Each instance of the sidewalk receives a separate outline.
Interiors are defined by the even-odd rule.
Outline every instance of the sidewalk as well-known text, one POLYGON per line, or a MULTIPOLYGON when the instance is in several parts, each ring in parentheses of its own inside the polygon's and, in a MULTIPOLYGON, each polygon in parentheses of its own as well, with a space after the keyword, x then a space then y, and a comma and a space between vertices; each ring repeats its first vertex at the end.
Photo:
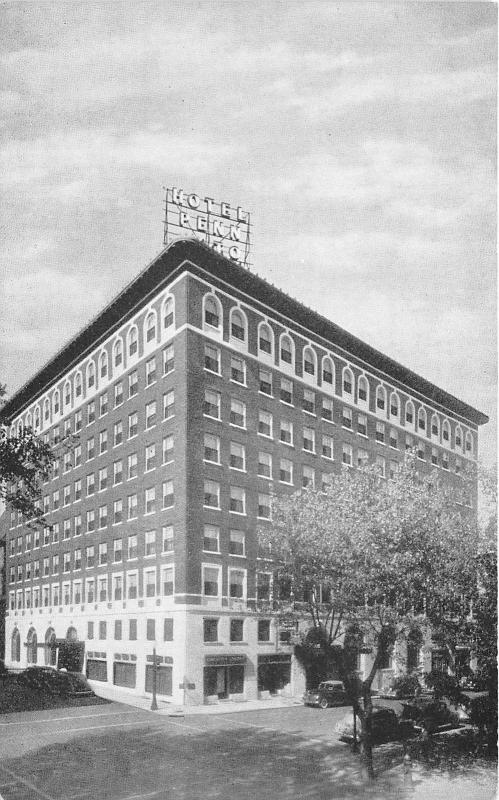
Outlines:
MULTIPOLYGON (((174 704, 158 698, 157 702, 158 710, 151 713, 156 715, 173 716, 185 716, 210 714, 223 714, 254 710, 265 710, 271 708, 281 708, 299 706, 303 704, 302 700, 295 697, 286 697, 280 696, 264 699, 241 701, 222 701, 218 704, 210 705, 186 706, 174 704)), ((111 701, 135 707, 145 711, 151 711, 151 697, 134 695, 121 691, 115 687, 103 686, 94 681, 89 681, 93 689, 98 696, 111 701)))

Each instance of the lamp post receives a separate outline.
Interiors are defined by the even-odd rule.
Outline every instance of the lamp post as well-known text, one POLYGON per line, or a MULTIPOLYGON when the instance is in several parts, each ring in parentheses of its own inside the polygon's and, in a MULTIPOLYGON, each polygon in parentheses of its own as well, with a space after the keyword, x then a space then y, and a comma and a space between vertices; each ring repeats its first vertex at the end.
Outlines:
POLYGON ((153 711, 158 710, 157 699, 156 695, 157 693, 157 669, 156 646, 156 642, 154 642, 153 647, 153 653, 152 676, 152 695, 151 710, 153 711))

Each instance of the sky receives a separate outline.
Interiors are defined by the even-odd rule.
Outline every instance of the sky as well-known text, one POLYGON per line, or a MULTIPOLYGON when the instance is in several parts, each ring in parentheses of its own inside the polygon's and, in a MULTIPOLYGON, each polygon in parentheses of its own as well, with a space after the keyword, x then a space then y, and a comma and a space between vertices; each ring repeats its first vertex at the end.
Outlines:
POLYGON ((0 380, 13 393, 163 249, 163 186, 177 186, 251 211, 253 269, 293 296, 424 377, 490 416, 480 435, 481 460, 488 465, 496 459, 496 6, 491 3, 374 2, 182 0, 182 2, 0 2, 0 221, 1 231, 0 380))

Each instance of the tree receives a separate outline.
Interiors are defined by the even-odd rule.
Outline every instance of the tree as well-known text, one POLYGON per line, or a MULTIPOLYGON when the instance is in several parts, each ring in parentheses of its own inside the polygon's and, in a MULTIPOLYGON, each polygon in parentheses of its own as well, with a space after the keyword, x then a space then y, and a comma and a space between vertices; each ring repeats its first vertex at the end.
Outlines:
POLYGON ((440 486, 436 474, 419 476, 413 455, 409 454, 392 480, 386 481, 375 466, 353 471, 347 468, 333 477, 326 492, 307 489, 289 496, 273 498, 271 523, 260 531, 260 539, 279 564, 280 575, 293 587, 287 603, 291 601, 297 614, 306 614, 319 635, 315 644, 335 659, 356 713, 361 721, 361 745, 367 773, 373 778, 372 751, 372 705, 371 688, 376 673, 397 643, 415 629, 429 630, 428 608, 441 608, 451 603, 462 603, 463 595, 473 583, 476 537, 473 522, 457 512, 452 492, 440 486), (357 655, 362 648, 371 650, 371 667, 362 681, 357 674, 357 655))
MULTIPOLYGON (((20 512, 26 520, 40 522, 42 518, 42 513, 39 505, 42 481, 48 478, 54 455, 51 447, 36 436, 31 428, 20 428, 15 435, 9 435, 9 429, 7 423, 3 420, 0 407, 0 499, 9 504, 11 508, 20 512)), ((0 399, 5 395, 5 386, 0 384, 0 399)))

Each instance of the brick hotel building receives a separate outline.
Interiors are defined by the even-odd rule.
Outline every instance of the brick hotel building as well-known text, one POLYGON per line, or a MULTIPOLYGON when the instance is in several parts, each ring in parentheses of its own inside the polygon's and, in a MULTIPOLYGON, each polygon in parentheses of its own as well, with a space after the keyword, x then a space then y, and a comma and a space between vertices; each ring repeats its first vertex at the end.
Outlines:
POLYGON ((476 488, 461 479, 466 466, 477 459, 477 430, 487 417, 415 374, 197 240, 175 241, 11 398, 4 410, 13 431, 25 424, 56 445, 70 433, 78 435, 75 449, 60 452, 50 480, 43 486, 44 529, 29 529, 14 511, 4 513, 7 568, 6 662, 10 668, 55 662, 57 640, 74 639, 85 643, 84 668, 91 680, 143 695, 151 691, 153 646, 158 650, 158 694, 176 703, 201 704, 208 698, 255 698, 277 689, 297 695, 304 687, 304 677, 295 660, 288 635, 271 612, 272 567, 257 551, 256 529, 269 519, 271 493, 292 492, 303 486, 323 486, 342 465, 378 464, 388 480, 408 448, 416 447, 421 469, 438 468, 464 504, 476 509, 476 488))

